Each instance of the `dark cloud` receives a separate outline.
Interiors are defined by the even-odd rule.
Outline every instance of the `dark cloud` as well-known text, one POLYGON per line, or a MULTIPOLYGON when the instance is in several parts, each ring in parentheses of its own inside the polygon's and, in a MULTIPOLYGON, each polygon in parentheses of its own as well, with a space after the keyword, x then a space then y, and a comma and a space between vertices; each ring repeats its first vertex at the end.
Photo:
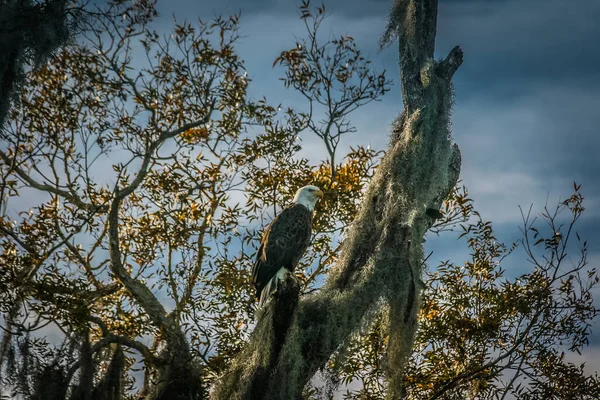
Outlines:
MULTIPOLYGON (((193 3, 185 0, 173 0, 159 4, 159 8, 169 14, 173 11, 183 10, 188 13, 192 10, 208 16, 214 11, 221 12, 228 10, 235 12, 240 11, 247 15, 268 13, 275 14, 283 13, 287 14, 294 13, 303 2, 299 0, 228 0, 219 2, 201 1, 193 3)), ((343 0, 312 0, 311 5, 320 6, 323 2, 327 9, 338 15, 353 18, 359 18, 372 15, 385 15, 391 8, 393 4, 392 0, 343 0)), ((510 0, 440 0, 440 6, 463 4, 471 5, 476 4, 499 4, 506 3, 510 0)))
MULTIPOLYGON (((519 95, 518 86, 552 79, 567 79, 574 84, 585 87, 591 83, 600 85, 596 66, 600 61, 600 46, 595 45, 600 33, 600 2, 593 0, 579 0, 576 6, 571 3, 557 0, 448 0, 440 2, 438 37, 439 56, 444 56, 449 49, 458 44, 465 50, 466 62, 457 76, 457 84, 472 91, 485 90, 507 99, 519 95)), ((174 13, 178 18, 193 19, 197 16, 203 18, 230 12, 242 12, 242 24, 259 16, 268 15, 291 18, 298 15, 298 6, 302 2, 293 0, 263 0, 259 1, 231 0, 218 3, 205 1, 195 2, 173 0, 168 2, 159 2, 160 13, 167 17, 174 13)), ((336 26, 336 31, 343 33, 364 29, 365 18, 370 17, 369 23, 379 25, 369 28, 374 34, 368 46, 375 51, 378 37, 385 27, 386 16, 392 4, 391 0, 372 0, 367 2, 356 0, 330 0, 325 2, 330 15, 334 18, 343 19, 345 24, 336 26)))
POLYGON ((576 7, 564 1, 549 0, 544 2, 534 1, 508 1, 501 4, 468 3, 446 4, 440 11, 438 42, 449 47, 459 43, 466 52, 466 60, 458 80, 468 78, 467 86, 476 89, 476 82, 490 82, 493 88, 505 95, 518 96, 518 86, 559 79, 584 87, 592 83, 596 85, 600 84, 596 66, 600 59, 600 48, 596 43, 600 33, 600 24, 596 24, 600 16, 600 2, 584 0, 578 2, 576 7), (512 91, 501 89, 508 86, 512 91))

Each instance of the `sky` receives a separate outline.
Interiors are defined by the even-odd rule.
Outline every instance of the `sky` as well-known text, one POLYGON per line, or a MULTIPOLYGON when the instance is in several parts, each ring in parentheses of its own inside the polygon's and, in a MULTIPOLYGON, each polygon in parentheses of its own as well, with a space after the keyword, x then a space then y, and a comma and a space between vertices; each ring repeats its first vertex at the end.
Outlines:
MULTIPOLYGON (((580 235, 588 240, 590 267, 600 260, 600 183, 596 175, 600 170, 600 78, 598 67, 600 61, 600 0, 440 0, 439 5, 436 57, 441 58, 456 44, 464 50, 464 62, 454 77, 455 99, 452 121, 454 138, 461 148, 463 161, 461 177, 483 218, 492 221, 499 240, 509 244, 520 238, 521 216, 519 206, 539 213, 546 204, 552 209, 560 200, 571 196, 574 181, 582 185, 586 211, 577 227, 580 235)), ((304 105, 278 81, 281 72, 271 68, 274 59, 280 52, 293 46, 294 36, 303 37, 304 28, 298 17, 298 0, 249 1, 225 0, 220 2, 171 0, 159 2, 160 24, 167 30, 175 16, 179 20, 207 19, 215 15, 241 12, 241 38, 238 48, 252 80, 250 95, 258 97, 264 94, 269 101, 295 107, 304 105)), ((345 138, 344 147, 361 144, 383 150, 387 142, 390 124, 402 107, 398 75, 397 46, 393 45, 382 51, 377 48, 378 40, 384 29, 391 1, 328 0, 325 4, 329 15, 323 28, 334 35, 351 35, 377 69, 386 69, 395 86, 381 101, 364 107, 350 117, 358 131, 345 138)), ((434 251, 429 264, 448 259, 459 262, 466 257, 464 246, 456 246, 456 237, 449 235, 428 240, 428 250, 434 251)), ((587 361, 587 371, 600 370, 600 323, 596 323, 587 349, 579 360, 587 361)), ((303 136, 303 154, 316 161, 324 156, 324 150, 315 137, 303 136)), ((522 251, 518 250, 507 261, 509 273, 517 275, 529 269, 522 251)))
MULTIPOLYGON (((594 172, 600 170, 600 159, 594 153, 600 146, 599 125, 600 75, 597 71, 600 53, 597 41, 600 36, 600 2, 593 0, 566 1, 562 0, 440 0, 436 55, 443 58, 452 47, 459 44, 464 51, 465 61, 454 78, 456 102, 453 114, 453 134, 462 151, 463 159, 462 177, 483 216, 499 225, 513 226, 521 220, 517 205, 543 206, 548 195, 552 204, 570 194, 573 181, 581 183, 588 208, 585 223, 592 226, 599 216, 600 189, 594 172)), ((213 2, 175 0, 158 4, 165 30, 172 24, 172 14, 178 19, 209 18, 214 15, 241 11, 241 38, 238 48, 252 79, 250 94, 258 97, 264 95, 272 102, 281 102, 285 105, 304 105, 278 81, 281 71, 271 68, 274 58, 283 50, 292 47, 294 35, 302 38, 304 29, 298 17, 297 0, 251 1, 221 1, 217 7, 213 2)), ((398 78, 397 47, 393 45, 380 52, 377 46, 391 1, 329 0, 326 4, 329 15, 324 28, 335 35, 348 34, 354 37, 359 47, 373 62, 375 68, 386 69, 395 84, 382 101, 358 110, 351 118, 359 132, 347 137, 345 145, 368 144, 376 148, 384 148, 388 139, 389 125, 402 107, 398 78)), ((304 136, 305 155, 317 159, 325 154, 317 138, 304 136)), ((590 240, 599 236, 589 229, 590 240)))

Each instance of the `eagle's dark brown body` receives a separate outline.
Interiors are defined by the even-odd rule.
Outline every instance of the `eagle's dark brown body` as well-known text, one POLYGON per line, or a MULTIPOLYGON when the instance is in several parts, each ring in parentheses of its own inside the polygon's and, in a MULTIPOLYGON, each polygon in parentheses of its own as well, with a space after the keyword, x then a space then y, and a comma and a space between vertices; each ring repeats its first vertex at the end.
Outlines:
POLYGON ((253 281, 256 288, 256 293, 261 305, 265 302, 269 293, 263 291, 282 267, 293 272, 310 243, 312 224, 312 212, 302 204, 294 204, 283 210, 271 223, 264 233, 252 271, 253 281))

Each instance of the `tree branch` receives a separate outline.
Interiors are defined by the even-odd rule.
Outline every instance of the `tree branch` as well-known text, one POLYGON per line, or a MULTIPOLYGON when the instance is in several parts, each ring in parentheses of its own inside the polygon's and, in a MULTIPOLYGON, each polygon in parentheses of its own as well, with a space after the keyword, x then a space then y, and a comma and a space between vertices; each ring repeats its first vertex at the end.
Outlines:
MULTIPOLYGON (((108 208, 104 205, 97 205, 90 203, 86 203, 77 196, 68 191, 62 190, 56 187, 46 184, 42 184, 36 181, 27 174, 27 173, 17 166, 14 166, 13 169, 20 178, 31 187, 41 191, 43 191, 54 194, 67 200, 78 207, 84 210, 92 210, 96 212, 106 212, 108 208)), ((0 158, 6 163, 10 165, 12 160, 0 149, 0 158)))
MULTIPOLYGON (((189 123, 175 130, 162 132, 157 140, 149 146, 143 158, 142 164, 136 176, 130 184, 124 188, 116 190, 109 212, 108 219, 109 250, 111 262, 111 270, 147 313, 153 322, 158 328, 167 332, 171 330, 171 321, 161 303, 148 287, 131 276, 125 269, 123 265, 119 239, 119 211, 122 200, 137 189, 149 171, 149 166, 155 151, 168 139, 176 136, 192 128, 205 124, 210 121, 215 104, 214 99, 205 117, 200 120, 189 123)), ((181 339, 178 333, 176 338, 181 339)))
POLYGON ((456 46, 450 52, 444 61, 440 62, 437 67, 437 74, 442 78, 448 81, 452 78, 454 74, 463 62, 463 53, 460 47, 456 46))
POLYGON ((527 327, 521 334, 510 349, 496 358, 484 364, 478 368, 459 374, 453 378, 431 396, 429 400, 434 400, 440 398, 445 392, 458 384, 461 380, 471 378, 479 374, 485 370, 492 368, 502 361, 513 354, 524 341, 531 330, 536 324, 538 319, 544 310, 540 304, 540 308, 532 318, 527 327))
POLYGON ((211 106, 204 117, 199 120, 185 124, 181 127, 177 129, 168 131, 163 131, 157 140, 152 143, 145 152, 140 169, 132 182, 127 186, 117 191, 114 199, 120 201, 135 191, 147 175, 150 163, 154 155, 154 153, 165 141, 178 135, 188 130, 208 123, 212 117, 212 113, 214 110, 216 100, 213 99, 211 106))
POLYGON ((110 209, 108 217, 109 231, 109 249, 111 264, 111 270, 123 285, 132 295, 146 312, 155 325, 160 329, 167 330, 170 323, 166 315, 166 312, 163 306, 153 293, 149 290, 147 286, 132 277, 126 270, 123 265, 119 241, 119 207, 122 200, 115 196, 110 209))
POLYGON ((205 216, 201 226, 199 230, 197 242, 198 249, 197 260, 193 269, 188 279, 188 281, 178 305, 178 306, 173 312, 177 314, 181 313, 191 298, 201 270, 204 259, 205 252, 204 249, 204 242, 206 233, 209 227, 210 220, 212 220, 220 202, 219 198, 213 198, 211 202, 210 208, 205 216))
MULTIPOLYGON (((155 356, 154 356, 150 349, 142 343, 134 340, 128 337, 116 335, 111 333, 109 333, 97 342, 91 347, 91 353, 94 354, 100 350, 112 344, 120 344, 136 350, 142 355, 145 361, 152 365, 158 366, 163 364, 167 361, 155 356)), ((68 382, 73 375, 81 366, 81 360, 79 359, 71 366, 67 372, 68 382)))

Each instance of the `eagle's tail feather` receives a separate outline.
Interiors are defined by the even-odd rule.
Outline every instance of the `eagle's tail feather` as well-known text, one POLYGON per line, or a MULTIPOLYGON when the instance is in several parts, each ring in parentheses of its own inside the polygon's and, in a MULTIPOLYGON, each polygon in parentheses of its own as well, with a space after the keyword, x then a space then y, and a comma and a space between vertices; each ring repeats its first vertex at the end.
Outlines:
POLYGON ((282 267, 278 271, 276 275, 271 278, 262 290, 260 294, 259 301, 259 307, 263 307, 268 301, 271 295, 277 291, 279 281, 284 280, 285 274, 289 272, 287 269, 282 267))

